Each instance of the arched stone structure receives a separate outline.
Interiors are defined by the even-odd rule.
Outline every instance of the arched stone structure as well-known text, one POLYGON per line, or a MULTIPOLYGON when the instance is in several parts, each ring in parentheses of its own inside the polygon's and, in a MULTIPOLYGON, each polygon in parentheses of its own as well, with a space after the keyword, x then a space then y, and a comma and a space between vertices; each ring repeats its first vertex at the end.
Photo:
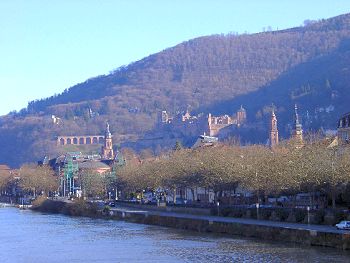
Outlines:
POLYGON ((57 139, 57 146, 72 145, 77 145, 96 144, 103 144, 104 142, 104 136, 102 135, 90 135, 88 136, 58 136, 57 139))

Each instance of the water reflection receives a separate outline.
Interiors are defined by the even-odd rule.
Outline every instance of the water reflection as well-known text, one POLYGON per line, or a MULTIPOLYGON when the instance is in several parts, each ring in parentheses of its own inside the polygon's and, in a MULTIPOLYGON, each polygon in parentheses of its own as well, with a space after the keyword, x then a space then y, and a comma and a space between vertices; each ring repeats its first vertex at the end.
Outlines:
POLYGON ((118 221, 95 220, 87 218, 73 218, 60 215, 50 215, 17 210, 12 208, 1 208, 0 213, 0 262, 120 262, 328 262, 349 262, 350 258, 349 253, 333 249, 315 248, 304 248, 299 246, 287 245, 276 243, 267 243, 257 240, 197 233, 146 225, 134 224, 118 221))

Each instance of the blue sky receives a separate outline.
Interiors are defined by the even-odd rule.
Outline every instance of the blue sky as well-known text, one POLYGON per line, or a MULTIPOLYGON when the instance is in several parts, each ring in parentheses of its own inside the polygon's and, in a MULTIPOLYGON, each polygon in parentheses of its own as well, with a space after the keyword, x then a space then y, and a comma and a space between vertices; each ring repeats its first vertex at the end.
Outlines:
POLYGON ((259 32, 270 25, 272 29, 282 29, 301 25, 306 18, 312 20, 330 17, 350 12, 350 0, 295 0, 291 1, 283 0, 130 0, 64 0, 56 1, 0 0, 0 86, 1 92, 0 115, 26 107, 29 101, 50 96, 94 76, 107 74, 112 70, 182 42, 199 36, 233 32, 259 32))

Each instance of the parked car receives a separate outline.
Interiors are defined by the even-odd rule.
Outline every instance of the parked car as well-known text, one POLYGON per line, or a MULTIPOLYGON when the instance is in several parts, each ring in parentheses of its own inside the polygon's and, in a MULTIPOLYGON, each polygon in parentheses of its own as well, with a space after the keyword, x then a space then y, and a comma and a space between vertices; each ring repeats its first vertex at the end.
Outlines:
POLYGON ((140 202, 140 200, 134 197, 133 198, 128 200, 129 202, 136 203, 140 202))
POLYGON ((111 207, 115 207, 115 202, 111 201, 107 204, 111 207))
POLYGON ((335 225, 337 229, 350 230, 350 221, 341 221, 341 222, 335 225))
POLYGON ((157 202, 157 201, 156 197, 149 197, 151 198, 144 199, 143 198, 142 203, 147 204, 156 204, 157 202))

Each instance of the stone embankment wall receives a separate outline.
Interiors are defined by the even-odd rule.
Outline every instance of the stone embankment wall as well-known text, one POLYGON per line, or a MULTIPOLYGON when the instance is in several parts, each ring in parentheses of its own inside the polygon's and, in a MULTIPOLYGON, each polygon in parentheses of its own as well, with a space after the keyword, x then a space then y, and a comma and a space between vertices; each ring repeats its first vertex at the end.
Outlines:
POLYGON ((211 209, 209 208, 201 208, 191 207, 171 206, 163 206, 165 207, 159 206, 141 204, 126 202, 117 202, 118 206, 133 208, 140 209, 145 209, 153 211, 159 211, 170 212, 187 214, 202 215, 211 215, 211 209))
POLYGON ((199 219, 175 217, 171 216, 143 214, 131 212, 113 211, 111 218, 119 219, 131 222, 145 224, 156 225, 181 229, 185 229, 200 232, 206 232, 219 233, 243 236, 246 237, 253 237, 267 240, 289 242, 307 245, 331 247, 346 250, 350 250, 350 233, 346 234, 338 233, 320 232, 316 231, 267 226, 246 224, 239 223, 221 222, 199 219))
POLYGON ((341 233, 323 232, 311 230, 295 229, 284 227, 280 227, 228 222, 222 222, 209 219, 190 217, 184 217, 162 213, 161 215, 148 213, 123 210, 113 211, 99 211, 95 205, 83 202, 70 203, 48 200, 45 201, 33 207, 33 210, 52 213, 60 213, 73 216, 84 216, 123 220, 130 222, 168 227, 191 230, 190 231, 220 233, 249 237, 253 237, 268 240, 290 242, 307 245, 321 246, 337 248, 345 250, 350 250, 350 233, 341 233))

